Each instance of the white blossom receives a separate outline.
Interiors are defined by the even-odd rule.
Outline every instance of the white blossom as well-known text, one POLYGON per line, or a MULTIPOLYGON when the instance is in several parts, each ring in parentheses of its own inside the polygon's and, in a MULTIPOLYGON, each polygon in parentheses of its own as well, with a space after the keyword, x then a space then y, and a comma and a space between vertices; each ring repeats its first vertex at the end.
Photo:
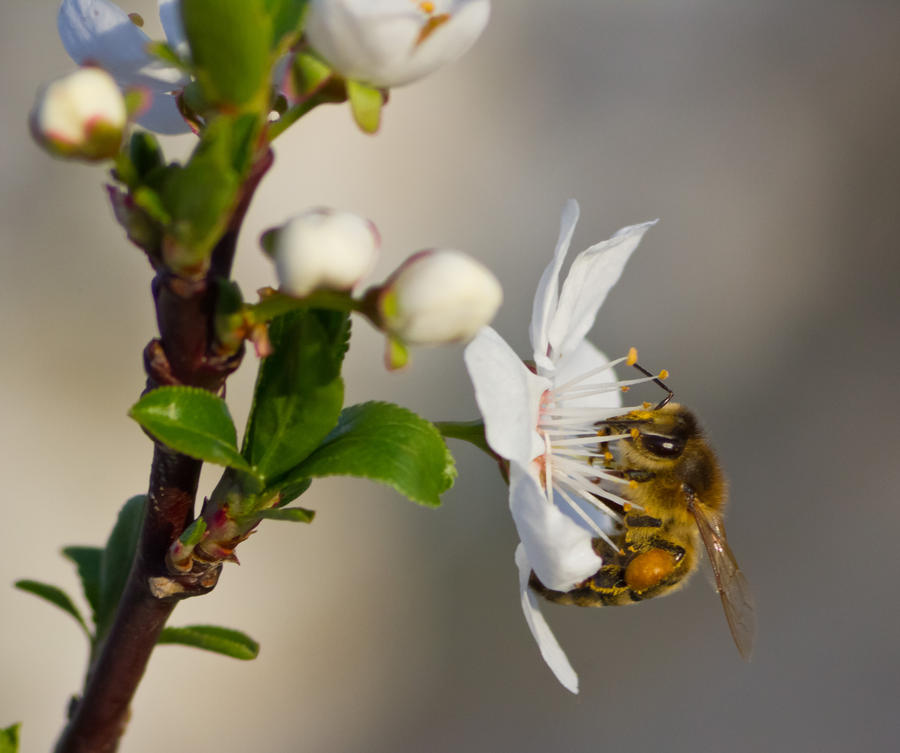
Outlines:
POLYGON ((472 46, 486 26, 490 12, 490 0, 436 0, 432 3, 413 0, 311 0, 306 23, 306 35, 312 47, 341 75, 381 88, 404 85, 424 77, 461 56, 472 46))
POLYGON ((50 151, 61 156, 73 156, 93 160, 110 158, 118 152, 127 118, 125 102, 116 82, 102 69, 86 67, 69 74, 47 85, 39 94, 30 118, 30 125, 35 138, 50 151))
POLYGON ((406 260, 383 286, 378 301, 378 306, 382 324, 388 332, 406 344, 437 344, 469 339, 493 318, 502 300, 502 289, 495 276, 482 264, 463 252, 449 249, 421 251, 406 260))
MULTIPOLYGON (((122 88, 141 87, 149 91, 152 97, 149 108, 139 116, 137 122, 149 130, 164 134, 184 133, 191 130, 180 114, 173 95, 182 89, 190 80, 183 71, 152 56, 146 50, 149 38, 119 6, 107 0, 64 0, 60 8, 57 21, 59 34, 66 52, 80 65, 91 64, 107 70, 122 88)), ((158 0, 160 17, 169 45, 184 56, 187 51, 187 44, 180 17, 179 0, 158 0)))
POLYGON ((281 289, 294 296, 303 297, 318 289, 348 291, 370 272, 376 259, 380 243, 378 231, 372 222, 351 212, 316 207, 301 213, 274 232, 274 241, 271 249, 281 289))
POLYGON ((578 203, 570 199, 563 212, 560 233, 554 256, 541 278, 534 299, 530 332, 535 370, 529 369, 497 332, 486 326, 466 348, 465 357, 490 447, 509 462, 511 512, 521 541, 515 557, 520 573, 521 602, 526 621, 546 662, 566 689, 577 693, 579 680, 539 610, 537 597, 527 585, 532 570, 547 588, 566 592, 598 571, 603 563, 593 544, 594 539, 609 540, 618 516, 602 501, 625 502, 615 491, 624 481, 592 464, 591 459, 602 455, 602 442, 614 442, 622 436, 598 436, 595 424, 629 409, 621 407, 621 387, 647 380, 617 381, 612 366, 635 359, 633 354, 611 361, 584 339, 594 323, 599 309, 651 222, 623 228, 608 240, 592 246, 576 256, 560 291, 559 278, 579 214, 578 203))

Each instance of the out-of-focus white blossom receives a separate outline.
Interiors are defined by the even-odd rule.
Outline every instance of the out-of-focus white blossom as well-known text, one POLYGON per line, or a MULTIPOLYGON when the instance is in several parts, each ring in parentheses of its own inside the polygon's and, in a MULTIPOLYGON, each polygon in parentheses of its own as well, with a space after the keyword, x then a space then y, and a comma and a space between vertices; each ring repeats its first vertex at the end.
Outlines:
POLYGON ((280 228, 271 232, 271 239, 267 243, 274 259, 281 289, 290 295, 303 297, 319 289, 348 291, 373 269, 380 244, 379 232, 372 222, 351 212, 322 208, 314 208, 297 215, 280 228))
POLYGON ((86 67, 78 70, 52 82, 40 92, 30 117, 30 126, 37 141, 55 155, 95 160, 110 158, 118 152, 127 118, 126 106, 121 92, 112 77, 101 69, 86 67))
MULTIPOLYGON (((151 39, 132 20, 124 10, 108 0, 64 0, 60 8, 57 21, 59 34, 66 52, 79 64, 98 66, 109 72, 121 88, 140 87, 149 91, 152 97, 149 108, 138 116, 137 122, 149 130, 164 134, 187 133, 190 129, 178 110, 173 94, 180 90, 191 80, 183 71, 150 55, 145 48, 151 39)), ((179 0, 159 0, 159 12, 169 45, 181 55, 187 54, 187 44, 180 17, 179 0)))
POLYGON ((419 252, 406 260, 383 286, 378 301, 379 316, 386 331, 406 344, 438 344, 469 339, 493 318, 502 300, 502 289, 495 276, 482 264, 466 254, 457 250, 440 249, 419 252))
POLYGON ((486 26, 490 12, 490 0, 436 0, 432 2, 421 2, 417 0, 311 0, 306 23, 306 35, 312 47, 341 75, 381 89, 408 84, 425 76, 463 55, 474 43, 486 26))

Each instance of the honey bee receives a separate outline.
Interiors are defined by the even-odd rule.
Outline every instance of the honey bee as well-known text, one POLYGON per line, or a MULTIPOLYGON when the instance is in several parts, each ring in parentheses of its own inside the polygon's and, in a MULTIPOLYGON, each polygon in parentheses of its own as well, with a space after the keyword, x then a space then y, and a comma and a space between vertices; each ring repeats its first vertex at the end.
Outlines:
POLYGON ((661 402, 596 424, 598 435, 623 434, 628 438, 602 444, 596 462, 607 472, 629 481, 624 504, 616 504, 598 491, 597 497, 620 513, 621 522, 611 539, 618 549, 614 550, 604 539, 594 539, 594 548, 605 562, 599 571, 567 592, 547 589, 532 572, 529 586, 552 602, 585 606, 602 606, 628 604, 671 593, 681 588, 698 566, 700 541, 704 544, 731 633, 740 655, 749 661, 756 629, 754 609, 749 586, 727 542, 723 519, 727 490, 723 472, 692 411, 670 400, 674 395, 665 384, 637 364, 633 364, 669 393, 661 402))

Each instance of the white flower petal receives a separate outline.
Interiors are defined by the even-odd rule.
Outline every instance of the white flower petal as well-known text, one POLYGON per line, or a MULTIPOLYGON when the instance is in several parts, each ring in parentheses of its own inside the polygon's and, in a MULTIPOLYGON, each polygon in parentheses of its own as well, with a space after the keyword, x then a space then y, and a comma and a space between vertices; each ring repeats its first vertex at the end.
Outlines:
POLYGON ((549 381, 532 373, 497 332, 489 327, 483 327, 465 349, 464 359, 472 381, 478 405, 484 419, 487 442, 491 448, 501 456, 525 465, 544 449, 536 430, 538 412, 541 395, 550 385, 549 381))
POLYGON ((519 536, 534 570, 543 584, 553 590, 566 591, 597 572, 602 565, 602 559, 595 553, 591 542, 594 535, 589 529, 563 513, 556 505, 548 502, 538 479, 517 463, 510 462, 510 507, 519 536))
POLYGON ((180 0, 159 0, 159 16, 169 44, 180 56, 185 57, 189 54, 189 48, 180 12, 180 0))
MULTIPOLYGON (((561 386, 608 363, 608 358, 587 340, 583 340, 569 353, 561 358, 556 364, 556 370, 553 378, 554 386, 561 386)), ((585 397, 573 398, 566 398, 566 408, 576 407, 605 408, 615 409, 622 407, 622 394, 620 389, 614 388, 609 391, 585 397)), ((616 382, 616 374, 610 367, 584 381, 584 385, 616 382)))
POLYGON ((571 198, 565 204, 561 218, 560 230, 553 258, 542 274, 535 293, 530 330, 530 338, 536 364, 541 374, 553 370, 553 363, 548 356, 549 336, 549 328, 554 319, 558 301, 559 275, 569 247, 580 212, 578 202, 571 198))
POLYGON ((519 578, 521 605, 526 622, 546 663, 563 686, 574 694, 578 694, 578 677, 542 614, 538 602, 538 597, 528 586, 531 569, 524 548, 521 544, 516 548, 515 559, 519 573, 519 578))
POLYGON ((191 128, 184 119, 178 109, 174 95, 163 92, 152 92, 149 107, 137 119, 137 123, 152 132, 165 135, 176 135, 190 132, 191 128))
POLYGON ((79 64, 93 63, 107 70, 121 86, 143 86, 155 91, 168 91, 183 87, 189 80, 181 71, 150 56, 144 49, 149 39, 130 19, 122 9, 107 0, 64 0, 60 8, 57 21, 59 34, 66 52, 79 64))
POLYGON ((618 281, 625 264, 645 233, 657 221, 653 221, 623 228, 609 239, 590 247, 575 258, 563 285, 555 315, 549 325, 548 338, 555 357, 559 358, 572 351, 585 336, 593 325, 598 311, 611 287, 618 281))

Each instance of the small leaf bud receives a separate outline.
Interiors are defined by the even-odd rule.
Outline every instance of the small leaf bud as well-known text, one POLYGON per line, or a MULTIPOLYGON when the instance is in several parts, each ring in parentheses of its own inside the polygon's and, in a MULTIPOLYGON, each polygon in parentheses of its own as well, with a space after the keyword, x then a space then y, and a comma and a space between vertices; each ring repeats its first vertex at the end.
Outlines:
POLYGON ((502 289, 496 278, 484 265, 461 251, 443 249, 420 252, 407 259, 381 288, 377 303, 380 322, 387 332, 406 344, 438 344, 471 338, 480 328, 490 322, 502 302, 502 289))
POLYGON ((353 213, 324 208, 314 208, 297 215, 283 226, 264 233, 262 244, 273 257, 282 292, 302 298, 319 289, 349 291, 372 269, 380 244, 379 234, 373 223, 353 213))
POLYGON ((99 68, 85 67, 52 82, 40 92, 30 117, 31 130, 38 143, 56 156, 96 161, 112 158, 119 150, 127 117, 125 100, 117 84, 109 74, 99 68))

